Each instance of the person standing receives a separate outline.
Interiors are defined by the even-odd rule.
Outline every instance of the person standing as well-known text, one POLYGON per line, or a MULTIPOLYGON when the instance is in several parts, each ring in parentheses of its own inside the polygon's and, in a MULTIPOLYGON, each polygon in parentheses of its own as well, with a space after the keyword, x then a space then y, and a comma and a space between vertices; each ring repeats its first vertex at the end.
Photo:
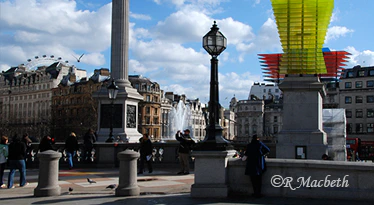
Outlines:
POLYGON ((148 134, 143 134, 143 136, 139 139, 140 145, 140 161, 139 170, 138 174, 143 174, 144 168, 144 163, 146 162, 147 164, 149 173, 151 173, 153 172, 152 163, 152 143, 150 139, 149 138, 148 134))
POLYGON ((262 197, 261 193, 262 183, 262 176, 263 174, 266 170, 265 157, 264 155, 271 151, 270 150, 266 145, 261 142, 257 136, 258 135, 254 135, 251 141, 252 142, 247 145, 246 150, 244 155, 247 157, 246 162, 246 164, 245 175, 249 175, 251 179, 253 190, 254 192, 252 196, 258 198, 262 197))
POLYGON ((90 128, 86 133, 84 137, 85 156, 85 159, 88 160, 90 156, 91 158, 91 154, 93 147, 93 145, 96 141, 96 136, 94 130, 90 128))
POLYGON ((6 158, 8 157, 8 138, 7 136, 3 136, 1 137, 0 146, 0 187, 2 188, 6 188, 6 186, 3 182, 3 179, 5 167, 7 160, 6 158))
POLYGON ((16 134, 13 138, 11 143, 10 143, 8 148, 9 150, 8 158, 9 162, 9 168, 10 170, 8 178, 8 188, 15 188, 14 183, 14 177, 16 169, 18 169, 20 173, 20 186, 23 187, 28 185, 29 183, 26 182, 26 167, 25 163, 26 147, 25 143, 21 141, 21 138, 17 135, 16 134))
POLYGON ((78 150, 79 150, 79 146, 77 138, 75 133, 73 132, 71 132, 71 133, 67 138, 65 142, 65 146, 66 154, 67 155, 69 168, 70 170, 73 169, 73 157, 75 157, 77 149, 78 150))
POLYGON ((191 139, 190 135, 190 131, 191 130, 188 129, 184 130, 184 134, 179 131, 176 134, 176 140, 180 142, 180 144, 178 150, 179 159, 181 171, 176 174, 180 175, 184 174, 185 175, 189 174, 189 169, 190 171, 189 164, 189 159, 192 146, 196 143, 191 139))

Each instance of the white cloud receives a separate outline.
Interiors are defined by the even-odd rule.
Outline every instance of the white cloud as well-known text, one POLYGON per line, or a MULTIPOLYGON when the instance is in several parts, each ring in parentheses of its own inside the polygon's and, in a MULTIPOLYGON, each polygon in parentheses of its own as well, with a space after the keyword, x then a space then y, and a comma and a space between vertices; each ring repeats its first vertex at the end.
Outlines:
POLYGON ((350 55, 349 61, 347 64, 347 66, 348 68, 353 67, 357 65, 366 66, 364 67, 370 66, 374 66, 374 51, 369 50, 359 51, 354 48, 355 47, 349 46, 348 47, 343 50, 345 50, 353 55, 350 55))
POLYGON ((9 32, 1 32, 2 38, 6 39, 0 46, 1 51, 8 50, 0 55, 0 66, 4 68, 4 64, 8 64, 17 65, 24 62, 33 56, 50 55, 60 56, 70 61, 75 61, 73 55, 75 50, 85 51, 87 53, 84 59, 85 63, 96 66, 105 62, 104 56, 99 53, 109 48, 111 35, 111 4, 105 5, 95 12, 84 10, 77 10, 75 1, 67 1, 63 0, 47 1, 24 0, 22 1, 10 1, 0 2, 0 25, 4 31, 11 31, 9 32), (17 19, 13 16, 17 13, 17 19), (14 48, 11 52, 8 48, 14 48))
POLYGON ((147 20, 151 20, 152 19, 149 15, 139 14, 134 13, 130 12, 130 17, 135 18, 133 19, 147 20))
POLYGON ((325 43, 329 42, 328 41, 337 39, 341 37, 343 37, 350 33, 352 33, 355 31, 352 29, 348 29, 347 27, 339 26, 335 26, 328 28, 328 30, 326 36, 325 43))

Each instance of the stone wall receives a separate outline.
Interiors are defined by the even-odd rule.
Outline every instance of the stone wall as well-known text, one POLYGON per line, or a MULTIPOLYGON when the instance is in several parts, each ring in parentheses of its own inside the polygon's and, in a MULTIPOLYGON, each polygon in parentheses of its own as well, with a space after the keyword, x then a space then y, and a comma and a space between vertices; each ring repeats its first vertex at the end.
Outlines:
MULTIPOLYGON (((374 164, 371 162, 351 162, 333 161, 311 160, 277 159, 267 159, 267 170, 263 177, 263 182, 262 193, 266 196, 291 197, 318 198, 344 199, 365 200, 374 201, 374 164), (282 186, 278 183, 282 181, 276 175, 280 176, 284 178, 289 177, 282 186), (279 187, 274 187, 271 183, 272 180, 277 183, 279 187), (309 184, 307 181, 310 176, 309 184), (339 179, 342 181, 334 181, 339 179), (340 187, 336 187, 339 183, 340 187), (322 187, 314 187, 319 185, 322 187)), ((249 195, 253 193, 249 176, 244 175, 245 169, 245 163, 240 159, 231 158, 228 163, 228 179, 230 195, 249 195)))

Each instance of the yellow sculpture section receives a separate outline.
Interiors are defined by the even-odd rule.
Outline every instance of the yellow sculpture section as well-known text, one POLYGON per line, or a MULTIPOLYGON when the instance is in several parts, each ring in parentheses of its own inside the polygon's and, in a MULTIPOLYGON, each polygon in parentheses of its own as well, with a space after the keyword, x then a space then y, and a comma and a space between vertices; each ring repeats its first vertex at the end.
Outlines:
POLYGON ((324 43, 325 37, 332 13, 334 5, 334 0, 271 0, 284 54, 283 55, 280 62, 280 74, 323 74, 327 72, 323 55, 322 48, 324 43))

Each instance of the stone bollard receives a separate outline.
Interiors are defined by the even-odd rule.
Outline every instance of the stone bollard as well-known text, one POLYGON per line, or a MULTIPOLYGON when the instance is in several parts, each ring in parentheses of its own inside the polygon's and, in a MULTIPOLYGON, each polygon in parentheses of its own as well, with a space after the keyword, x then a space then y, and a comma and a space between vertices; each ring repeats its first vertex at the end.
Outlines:
POLYGON ((61 158, 62 154, 58 152, 52 150, 48 150, 37 154, 38 159, 39 157, 39 170, 38 185, 34 190, 34 196, 40 197, 41 196, 57 196, 61 194, 61 188, 58 184, 59 162, 60 157, 61 158))
POLYGON ((117 189, 116 187, 115 195, 118 196, 137 196, 140 194, 140 190, 137 184, 137 160, 140 156, 139 153, 131 150, 124 150, 126 151, 119 152, 117 155, 120 161, 119 174, 119 183, 117 189))

